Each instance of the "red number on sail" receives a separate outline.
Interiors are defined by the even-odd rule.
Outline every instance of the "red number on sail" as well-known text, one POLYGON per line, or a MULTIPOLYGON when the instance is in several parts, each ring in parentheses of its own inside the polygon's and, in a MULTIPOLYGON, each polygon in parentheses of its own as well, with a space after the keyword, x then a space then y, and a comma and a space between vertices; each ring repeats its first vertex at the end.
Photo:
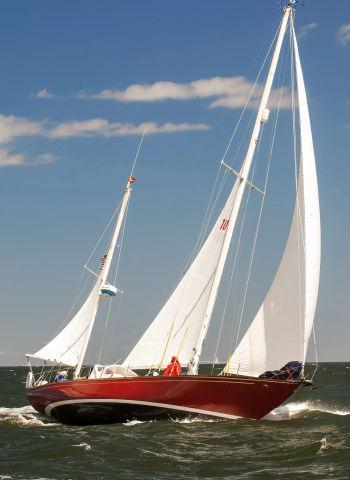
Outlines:
POLYGON ((223 219, 220 227, 220 230, 226 230, 227 226, 228 226, 229 220, 227 219, 223 219))

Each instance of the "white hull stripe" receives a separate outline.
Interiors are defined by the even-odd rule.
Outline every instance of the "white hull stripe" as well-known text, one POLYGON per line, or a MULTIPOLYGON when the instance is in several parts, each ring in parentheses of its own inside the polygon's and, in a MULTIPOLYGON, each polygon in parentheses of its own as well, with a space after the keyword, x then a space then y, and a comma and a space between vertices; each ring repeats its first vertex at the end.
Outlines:
POLYGON ((143 401, 132 400, 122 399, 104 399, 90 399, 68 400, 61 401, 52 403, 46 407, 45 412, 47 416, 51 416, 51 411, 55 408, 61 406, 74 404, 97 403, 111 403, 120 404, 141 405, 153 407, 165 408, 171 410, 183 411, 191 413, 195 413, 204 415, 217 417, 229 419, 237 419, 242 417, 233 415, 200 409, 169 404, 143 401))

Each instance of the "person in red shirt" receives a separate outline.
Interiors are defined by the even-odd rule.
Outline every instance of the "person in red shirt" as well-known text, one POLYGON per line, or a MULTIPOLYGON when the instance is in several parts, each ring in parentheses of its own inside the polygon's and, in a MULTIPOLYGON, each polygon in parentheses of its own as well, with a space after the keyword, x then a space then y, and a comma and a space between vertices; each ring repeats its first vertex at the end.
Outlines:
POLYGON ((181 374, 182 368, 177 356, 172 356, 170 364, 167 367, 163 374, 163 376, 180 376, 181 374))

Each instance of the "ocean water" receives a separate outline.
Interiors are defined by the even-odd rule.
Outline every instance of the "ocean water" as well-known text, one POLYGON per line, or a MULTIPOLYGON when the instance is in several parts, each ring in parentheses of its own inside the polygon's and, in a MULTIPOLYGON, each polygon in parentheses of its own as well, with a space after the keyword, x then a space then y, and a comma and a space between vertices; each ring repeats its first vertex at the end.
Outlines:
POLYGON ((0 367, 0 479, 73 479, 209 479, 350 479, 350 364, 340 363, 325 363, 320 365, 316 379, 317 389, 303 388, 290 400, 259 422, 241 419, 236 420, 206 421, 202 420, 157 422, 134 422, 105 426, 74 427, 61 425, 36 413, 27 403, 24 394, 24 383, 27 370, 21 367, 0 367))

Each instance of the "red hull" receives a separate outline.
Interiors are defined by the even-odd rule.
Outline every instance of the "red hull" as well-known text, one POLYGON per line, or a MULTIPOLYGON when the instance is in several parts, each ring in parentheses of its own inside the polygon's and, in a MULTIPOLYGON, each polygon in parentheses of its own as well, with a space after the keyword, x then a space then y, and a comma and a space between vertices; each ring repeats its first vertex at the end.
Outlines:
POLYGON ((244 417, 258 420, 282 403, 294 393, 302 383, 297 381, 285 381, 238 377, 182 376, 184 377, 146 377, 73 381, 52 383, 29 389, 26 392, 29 402, 37 411, 53 417, 64 423, 84 425, 122 422, 135 419, 143 420, 202 415, 224 418, 244 417))

